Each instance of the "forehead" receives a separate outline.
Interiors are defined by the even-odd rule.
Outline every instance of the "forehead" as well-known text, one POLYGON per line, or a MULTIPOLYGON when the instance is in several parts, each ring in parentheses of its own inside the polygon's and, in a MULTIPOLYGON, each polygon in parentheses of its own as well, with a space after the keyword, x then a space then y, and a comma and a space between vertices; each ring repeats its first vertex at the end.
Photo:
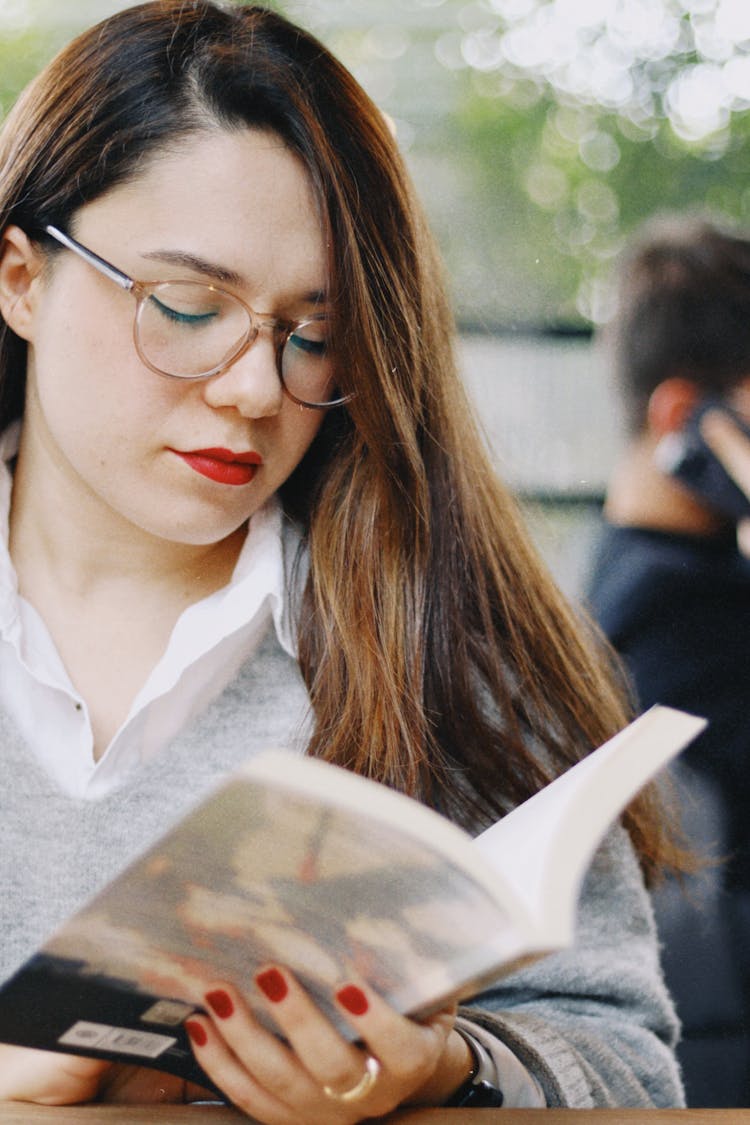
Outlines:
POLYGON ((158 250, 182 251, 220 264, 245 280, 251 290, 279 288, 323 289, 326 281, 326 241, 309 174, 299 157, 273 132, 257 129, 213 129, 190 135, 172 147, 151 157, 132 180, 117 186, 79 211, 75 231, 82 242, 96 237, 98 246, 122 245, 131 257, 153 257, 158 250))

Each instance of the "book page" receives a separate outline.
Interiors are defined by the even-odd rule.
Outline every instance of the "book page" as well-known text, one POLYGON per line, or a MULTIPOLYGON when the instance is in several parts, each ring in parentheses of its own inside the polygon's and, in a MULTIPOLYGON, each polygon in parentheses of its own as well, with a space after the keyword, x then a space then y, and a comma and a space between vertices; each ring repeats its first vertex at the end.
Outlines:
POLYGON ((562 947, 572 940, 579 889, 591 858, 607 829, 639 790, 707 725, 704 719, 664 706, 654 707, 475 839, 475 845, 488 860, 497 864, 534 921, 539 950, 562 947))

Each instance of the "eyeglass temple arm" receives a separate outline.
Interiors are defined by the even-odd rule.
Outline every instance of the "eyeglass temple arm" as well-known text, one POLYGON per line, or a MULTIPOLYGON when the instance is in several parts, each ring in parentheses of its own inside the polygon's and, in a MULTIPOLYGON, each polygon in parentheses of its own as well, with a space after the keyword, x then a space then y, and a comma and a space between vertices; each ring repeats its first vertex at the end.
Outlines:
POLYGON ((132 290, 135 284, 134 280, 111 264, 54 226, 46 225, 45 231, 64 246, 78 255, 122 288, 126 290, 132 290))

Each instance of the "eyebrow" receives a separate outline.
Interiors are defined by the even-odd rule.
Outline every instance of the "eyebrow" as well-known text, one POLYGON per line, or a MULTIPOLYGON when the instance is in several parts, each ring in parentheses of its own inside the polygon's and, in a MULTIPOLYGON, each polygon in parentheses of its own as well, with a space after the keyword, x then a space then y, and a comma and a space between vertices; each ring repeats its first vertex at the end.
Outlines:
POLYGON ((219 281, 240 287, 245 284, 245 279, 238 273, 225 267, 185 251, 162 249, 154 251, 143 252, 142 257, 149 259, 164 262, 168 264, 185 267, 219 281))
MULTIPOLYGON (((153 251, 143 252, 141 256, 147 259, 163 262, 167 264, 188 268, 222 283, 230 285, 236 288, 247 288, 247 280, 240 274, 233 270, 186 251, 163 249, 153 251)), ((307 304, 321 304, 326 302, 328 296, 326 291, 322 289, 316 289, 302 295, 302 301, 307 304)))

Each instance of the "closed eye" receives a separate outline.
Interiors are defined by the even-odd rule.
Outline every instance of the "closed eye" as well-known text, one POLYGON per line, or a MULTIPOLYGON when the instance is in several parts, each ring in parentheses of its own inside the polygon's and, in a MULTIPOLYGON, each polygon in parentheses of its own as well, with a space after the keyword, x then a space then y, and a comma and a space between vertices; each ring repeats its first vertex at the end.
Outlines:
POLYGON ((152 303, 165 318, 175 323, 190 325, 202 325, 216 318, 218 311, 209 311, 198 313, 191 313, 178 310, 166 304, 153 295, 149 298, 152 303))
POLYGON ((327 342, 324 340, 312 339, 293 332, 288 338, 287 343, 298 350, 316 357, 322 357, 326 355, 327 349, 327 342))

